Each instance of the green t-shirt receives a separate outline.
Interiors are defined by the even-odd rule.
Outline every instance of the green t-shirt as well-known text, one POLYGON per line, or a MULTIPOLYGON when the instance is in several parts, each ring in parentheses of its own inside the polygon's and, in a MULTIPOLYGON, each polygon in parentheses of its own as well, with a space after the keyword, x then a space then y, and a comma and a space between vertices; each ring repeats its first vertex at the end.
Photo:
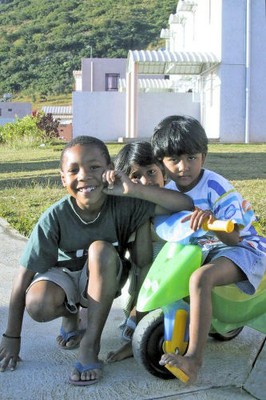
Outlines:
POLYGON ((51 206, 44 212, 33 230, 20 260, 21 265, 30 270, 42 273, 53 267, 65 267, 71 270, 80 270, 86 261, 88 253, 88 248, 91 243, 97 240, 103 240, 113 244, 117 248, 120 253, 125 249, 130 236, 141 225, 154 216, 155 204, 142 200, 117 196, 108 195, 105 203, 98 218, 93 223, 89 224, 84 223, 77 215, 74 211, 70 196, 66 196, 51 206))

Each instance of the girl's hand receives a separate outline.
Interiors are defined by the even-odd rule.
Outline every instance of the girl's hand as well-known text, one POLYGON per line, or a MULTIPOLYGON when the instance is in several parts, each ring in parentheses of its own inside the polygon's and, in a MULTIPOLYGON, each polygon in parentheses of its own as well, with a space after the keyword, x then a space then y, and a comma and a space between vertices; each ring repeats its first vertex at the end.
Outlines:
POLYGON ((195 207, 194 211, 189 215, 185 217, 181 220, 181 222, 185 222, 189 220, 190 220, 190 227, 193 231, 197 231, 198 229, 202 228, 203 222, 207 219, 208 222, 211 223, 215 220, 213 213, 209 210, 201 210, 200 208, 196 207, 195 207))
POLYGON ((103 192, 107 194, 115 195, 119 196, 124 195, 128 195, 134 191, 134 186, 137 184, 132 182, 126 174, 119 170, 106 170, 103 175, 103 181, 105 185, 103 192))
POLYGON ((191 210, 193 207, 193 202, 191 198, 182 193, 152 185, 143 185, 137 182, 132 182, 128 176, 123 172, 119 170, 106 170, 103 174, 102 179, 104 184, 103 193, 110 195, 131 197, 150 202, 155 204, 154 214, 157 215, 168 214, 186 209, 191 210))

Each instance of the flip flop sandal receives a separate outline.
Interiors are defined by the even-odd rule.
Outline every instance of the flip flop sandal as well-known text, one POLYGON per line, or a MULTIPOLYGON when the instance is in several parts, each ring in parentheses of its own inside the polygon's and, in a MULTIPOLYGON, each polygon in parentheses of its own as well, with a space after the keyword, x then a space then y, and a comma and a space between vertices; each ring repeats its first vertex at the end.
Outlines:
MULTIPOLYGON (((75 363, 74 368, 81 374, 82 372, 86 372, 92 370, 99 369, 97 370, 102 370, 103 366, 103 362, 90 363, 86 365, 82 365, 80 362, 76 362, 78 363, 75 363)), ((99 378, 94 379, 90 380, 79 380, 77 381, 70 378, 69 379, 69 383, 75 386, 86 386, 94 384, 98 382, 99 380, 99 378)))
POLYGON ((124 339, 126 341, 131 341, 132 339, 133 334, 136 328, 136 323, 131 317, 127 318, 125 325, 123 327, 121 334, 122 339, 124 339), (126 333, 129 329, 132 333, 126 333))
POLYGON ((67 332, 65 330, 62 326, 60 329, 60 335, 58 336, 61 336, 65 342, 65 344, 64 345, 60 345, 58 342, 58 346, 62 349, 67 350, 71 350, 79 347, 80 341, 75 344, 71 346, 66 346, 66 343, 71 339, 77 337, 75 338, 81 337, 81 339, 85 332, 85 329, 78 330, 67 332))

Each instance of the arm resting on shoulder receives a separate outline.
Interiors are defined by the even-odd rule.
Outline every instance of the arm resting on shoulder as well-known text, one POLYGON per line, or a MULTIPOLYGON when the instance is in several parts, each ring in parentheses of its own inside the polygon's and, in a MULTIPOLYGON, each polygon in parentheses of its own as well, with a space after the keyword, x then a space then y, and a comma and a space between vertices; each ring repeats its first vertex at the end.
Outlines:
POLYGON ((103 180, 107 183, 107 187, 103 191, 104 193, 119 196, 125 196, 148 201, 156 204, 155 211, 156 215, 173 213, 184 210, 193 210, 194 206, 192 199, 187 195, 177 191, 150 185, 143 185, 139 183, 135 183, 130 180, 126 174, 121 171, 107 170, 103 176, 103 180))
POLYGON ((193 200, 185 194, 180 192, 156 186, 148 185, 144 185, 137 183, 138 184, 133 184, 133 188, 132 192, 129 192, 129 196, 152 202, 156 204, 155 211, 156 215, 173 213, 184 210, 193 210, 194 206, 193 200))

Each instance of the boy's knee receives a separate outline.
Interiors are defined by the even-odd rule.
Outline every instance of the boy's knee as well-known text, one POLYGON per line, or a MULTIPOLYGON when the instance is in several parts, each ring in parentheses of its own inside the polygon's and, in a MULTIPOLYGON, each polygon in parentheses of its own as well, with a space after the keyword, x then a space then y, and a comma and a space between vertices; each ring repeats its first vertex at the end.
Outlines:
POLYGON ((33 296, 27 295, 26 298, 26 303, 25 307, 28 313, 32 319, 38 322, 44 322, 50 320, 50 317, 47 316, 47 312, 49 309, 49 316, 54 309, 54 304, 50 304, 52 303, 47 299, 42 299, 42 300, 34 298, 33 296))
POLYGON ((206 270, 202 267, 193 272, 190 278, 189 283, 190 289, 206 289, 209 287, 211 287, 211 283, 208 275, 209 275, 207 270, 206 270))
POLYGON ((103 277, 110 282, 116 279, 116 277, 119 272, 120 261, 118 254, 116 250, 111 243, 106 242, 102 241, 97 241, 92 244, 89 249, 88 258, 88 265, 89 275, 93 274, 93 276, 99 276, 103 277))
POLYGON ((44 320, 43 317, 43 307, 39 303, 32 301, 26 301, 26 309, 28 313, 34 321, 41 322, 44 320))
POLYGON ((115 249, 112 244, 104 241, 99 241, 94 242, 90 245, 88 254, 89 262, 97 262, 97 263, 106 265, 107 264, 111 264, 115 261, 117 257, 117 253, 115 249))

